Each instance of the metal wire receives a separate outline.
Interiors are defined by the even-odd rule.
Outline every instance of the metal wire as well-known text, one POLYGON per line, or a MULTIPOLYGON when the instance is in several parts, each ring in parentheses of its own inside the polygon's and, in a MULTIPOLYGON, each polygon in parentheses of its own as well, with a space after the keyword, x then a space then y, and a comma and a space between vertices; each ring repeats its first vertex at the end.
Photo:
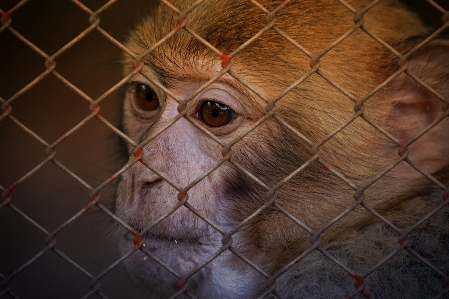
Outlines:
POLYGON ((410 233, 448 204, 448 187, 433 176, 421 169, 408 159, 408 147, 449 115, 449 108, 416 136, 403 145, 377 123, 364 114, 364 104, 383 87, 399 75, 405 74, 447 104, 447 99, 407 70, 406 64, 361 99, 337 84, 320 69, 320 59, 359 29, 403 61, 428 43, 449 26, 449 12, 431 0, 426 0, 442 14, 446 22, 431 35, 403 56, 387 43, 364 26, 363 15, 376 5, 376 0, 359 12, 343 0, 339 2, 354 14, 354 26, 314 55, 276 26, 276 13, 288 8, 289 0, 285 1, 271 12, 255 0, 250 1, 266 15, 266 25, 232 53, 224 54, 197 34, 188 24, 189 13, 203 1, 198 1, 186 10, 181 11, 166 0, 161 1, 179 15, 177 27, 142 54, 137 56, 100 27, 100 15, 117 1, 110 0, 95 12, 78 0, 71 1, 87 14, 90 25, 77 36, 52 55, 46 53, 13 28, 14 14, 28 2, 23 0, 7 12, 1 11, 1 22, 0 33, 7 30, 20 41, 46 60, 46 70, 7 99, 0 98, 1 106, 0 122, 7 118, 45 147, 46 158, 10 186, 0 186, 2 192, 0 209, 10 209, 46 235, 46 246, 10 274, 0 273, 1 286, 0 296, 7 294, 13 298, 18 298, 10 284, 23 270, 31 265, 45 253, 50 251, 65 260, 90 280, 90 290, 83 298, 96 294, 103 298, 108 298, 102 291, 99 283, 104 276, 137 251, 141 251, 179 279, 180 289, 171 298, 183 294, 195 298, 189 290, 188 279, 225 251, 229 251, 267 279, 267 288, 260 298, 271 296, 280 297, 276 290, 276 279, 286 272, 312 252, 318 251, 354 278, 355 288, 349 299, 361 294, 369 299, 370 295, 365 288, 365 279, 399 252, 406 250, 444 279, 444 290, 434 298, 440 298, 449 291, 448 273, 443 273, 438 267, 410 247, 406 239, 410 233), (223 69, 184 101, 179 100, 165 87, 157 82, 153 82, 180 104, 178 116, 139 144, 124 134, 102 116, 100 108, 104 99, 126 83, 134 75, 141 72, 144 65, 142 59, 180 30, 184 30, 223 60, 223 69), (272 31, 310 58, 310 69, 277 96, 267 102, 266 113, 243 134, 225 144, 210 132, 197 124, 187 115, 185 109, 187 102, 225 74, 229 75, 263 99, 261 95, 231 70, 232 58, 238 53, 243 51, 267 31, 272 31), (136 163, 141 163, 166 181, 179 192, 179 202, 171 209, 142 231, 136 231, 102 204, 99 192, 136 163), (222 148, 223 158, 186 186, 179 186, 167 175, 143 159, 142 148, 181 118, 185 118, 214 141, 222 148), (144 247, 141 237, 182 206, 188 209, 222 235, 222 246, 212 255, 200 263, 186 275, 182 276, 144 247), (208 217, 189 204, 188 191, 225 162, 229 162, 266 191, 266 202, 243 221, 227 232, 222 230, 208 217), (296 175, 309 167, 314 162, 320 163, 354 190, 355 201, 317 231, 296 218, 276 202, 276 191, 296 175), (232 158, 232 146, 266 121, 273 118, 285 129, 306 142, 310 147, 311 158, 271 188, 232 158), (97 275, 91 273, 55 246, 58 234, 95 205, 134 236, 136 246, 97 275), (320 148, 347 126, 361 118, 403 149, 401 156, 392 164, 359 187, 342 173, 321 159, 320 148), (405 229, 400 229, 365 201, 364 191, 376 182, 402 161, 406 162, 444 191, 442 202, 416 223, 405 229), (282 115, 276 113, 276 103, 312 75, 318 75, 333 86, 354 103, 354 114, 342 124, 316 143, 312 142, 300 132, 283 120, 282 115), (56 63, 60 55, 78 43, 95 29, 114 45, 134 58, 136 62, 134 70, 97 98, 92 99, 57 71, 56 63), (397 233, 399 241, 398 246, 364 273, 358 273, 335 257, 322 246, 320 236, 334 224, 357 207, 361 206, 397 233), (310 235, 310 246, 293 260, 271 276, 232 246, 233 234, 267 209, 274 208, 310 235), (93 118, 98 119, 129 144, 135 147, 134 156, 123 167, 97 186, 92 186, 57 159, 56 151, 60 145, 93 118), (48 163, 52 163, 79 182, 90 194, 85 206, 54 230, 50 232, 15 205, 12 197, 16 189, 48 163), (53 142, 49 143, 14 117, 14 103, 22 95, 48 76, 53 76, 90 104, 90 114, 53 142))

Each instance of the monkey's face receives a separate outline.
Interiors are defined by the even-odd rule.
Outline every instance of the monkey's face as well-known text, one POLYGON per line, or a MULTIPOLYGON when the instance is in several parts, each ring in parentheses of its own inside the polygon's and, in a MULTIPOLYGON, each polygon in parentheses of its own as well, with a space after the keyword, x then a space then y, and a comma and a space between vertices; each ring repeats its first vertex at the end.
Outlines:
MULTIPOLYGON (((144 144, 140 156, 136 157, 129 148, 131 160, 140 159, 122 175, 117 194, 117 215, 138 233, 142 233, 143 249, 158 258, 181 277, 188 275, 218 252, 223 245, 222 240, 227 231, 254 212, 265 198, 257 198, 259 188, 226 159, 231 155, 223 150, 226 145, 234 142, 247 133, 249 129, 262 115, 261 103, 254 98, 231 76, 225 75, 195 94, 216 73, 199 65, 190 74, 184 73, 183 80, 172 80, 167 88, 169 94, 152 82, 158 82, 150 68, 144 67, 143 75, 138 74, 129 81, 123 106, 123 126, 128 136, 144 144), (188 105, 182 106, 189 97, 188 105)), ((245 276, 246 283, 239 284, 243 289, 263 277, 254 274, 252 269, 230 252, 225 252, 194 275, 191 282, 201 284, 205 276, 212 285, 224 280, 236 280, 225 285, 238 285, 238 281, 245 276)), ((176 285, 179 279, 141 251, 133 254, 126 262, 130 271, 152 289, 158 286, 176 285)), ((259 234, 255 229, 244 236, 238 233, 233 236, 233 247, 239 248, 245 247, 249 254, 257 259, 258 252, 248 247, 259 234)), ((237 158, 247 153, 250 148, 243 139, 233 149, 233 153, 237 158)), ((121 245, 122 252, 129 252, 134 246, 132 233, 127 233, 121 245)), ((272 155, 264 143, 253 144, 260 149, 258 153, 262 156, 272 155)), ((268 184, 270 178, 265 174, 264 178, 268 184)), ((265 129, 262 125, 258 131, 265 129)))

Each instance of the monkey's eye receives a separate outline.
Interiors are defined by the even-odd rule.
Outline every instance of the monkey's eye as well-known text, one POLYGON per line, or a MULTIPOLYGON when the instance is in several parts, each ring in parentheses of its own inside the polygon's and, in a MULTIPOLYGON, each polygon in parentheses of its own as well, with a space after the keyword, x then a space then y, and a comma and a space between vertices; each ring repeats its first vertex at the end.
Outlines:
POLYGON ((136 105, 141 109, 145 111, 153 111, 159 108, 159 101, 158 97, 156 93, 153 89, 146 85, 141 83, 135 85, 134 97, 136 105))
POLYGON ((199 112, 200 119, 207 125, 211 127, 220 127, 225 125, 229 123, 234 119, 235 115, 234 111, 229 107, 223 104, 217 102, 211 101, 204 101, 201 105, 199 112))

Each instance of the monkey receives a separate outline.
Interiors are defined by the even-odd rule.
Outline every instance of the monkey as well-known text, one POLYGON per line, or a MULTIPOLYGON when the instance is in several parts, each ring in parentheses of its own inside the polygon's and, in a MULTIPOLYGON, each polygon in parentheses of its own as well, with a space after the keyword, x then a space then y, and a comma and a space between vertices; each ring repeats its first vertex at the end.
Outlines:
POLYGON ((160 4, 132 30, 125 44, 128 52, 122 56, 123 76, 127 76, 121 111, 122 115, 121 130, 136 143, 124 145, 124 153, 129 159, 118 183, 115 208, 124 228, 124 236, 119 246, 129 275, 153 298, 357 298, 449 298, 449 211, 448 207, 449 157, 448 103, 449 99, 449 41, 442 36, 428 38, 432 31, 408 6, 396 0, 344 2, 330 0, 276 1, 180 1, 160 4))

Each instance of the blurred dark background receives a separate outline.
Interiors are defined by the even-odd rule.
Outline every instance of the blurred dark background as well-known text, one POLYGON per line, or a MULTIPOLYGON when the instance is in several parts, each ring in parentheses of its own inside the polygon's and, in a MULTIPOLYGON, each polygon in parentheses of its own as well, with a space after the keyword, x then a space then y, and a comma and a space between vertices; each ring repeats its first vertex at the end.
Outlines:
MULTIPOLYGON (((50 233, 83 208, 89 201, 89 190, 50 161, 12 191, 12 203, 50 233)), ((90 114, 89 103, 51 74, 11 103, 13 116, 48 143, 51 144, 90 114)), ((52 0, 39 0, 29 2, 11 14, 11 27, 50 56, 73 39, 89 26, 89 15, 70 1, 52 0)), ((56 59, 56 71, 91 98, 95 100, 122 79, 118 62, 122 51, 94 30, 56 59)), ((117 157, 117 135, 95 117, 55 148, 56 159, 91 186, 96 187, 121 168, 125 162, 117 157)), ((55 247, 95 276, 119 258, 116 242, 121 236, 116 233, 115 222, 96 207, 94 207, 57 234, 55 247)), ((90 279, 74 267, 50 250, 46 252, 11 281, 11 290, 21 298, 80 298, 89 292, 90 279)), ((0 208, 0 276, 0 282, 46 247, 46 235, 6 205, 0 208)), ((46 158, 45 151, 46 147, 7 118, 0 122, 0 187, 9 187, 46 158)), ((7 30, 0 33, 0 98, 7 100, 46 70, 44 58, 31 49, 7 30)), ((130 28, 151 9, 153 1, 126 1, 117 1, 100 16, 100 26, 119 41, 123 41, 130 28)), ((100 281, 100 289, 108 298, 144 298, 123 270, 119 267, 114 269, 100 281)), ((114 125, 118 124, 119 92, 114 92, 100 103, 100 114, 114 125)), ((116 183, 117 179, 100 192, 101 203, 112 210, 116 183)), ((108 1, 89 0, 81 2, 94 12, 108 1)), ((0 9, 7 12, 20 1, 0 0, 0 9)), ((7 293, 0 298, 12 298, 7 293)), ((88 298, 101 298, 94 294, 88 298)))
MULTIPOLYGON (((12 193, 12 204, 50 232, 54 230, 83 208, 89 201, 89 190, 50 161, 17 186, 12 193)), ((47 142, 51 144, 90 114, 89 103, 51 74, 11 102, 12 116, 47 142)), ((89 26, 89 15, 70 1, 56 0, 35 0, 27 3, 11 14, 12 28, 50 56, 73 39, 89 26)), ((94 29, 78 43, 56 58, 56 71, 94 100, 122 79, 118 63, 122 51, 94 29)), ((122 167, 125 162, 117 157, 117 135, 97 119, 93 118, 56 147, 56 159, 93 187, 97 186, 122 167)), ((55 247, 95 276, 119 258, 116 243, 121 236, 116 233, 114 221, 98 208, 94 207, 57 234, 55 247)), ((80 298, 89 292, 90 279, 77 269, 50 250, 45 253, 11 280, 10 288, 19 298, 80 298)), ((45 248, 46 235, 9 207, 4 205, 0 209, 0 282, 45 248)), ((12 185, 45 159, 45 146, 6 117, 0 123, 0 188, 0 192, 12 185)), ((0 97, 6 101, 45 71, 45 60, 6 29, 0 33, 0 97)), ((153 7, 154 1, 121 0, 115 3, 100 15, 100 26, 119 41, 123 41, 129 29, 153 7)), ((108 298, 145 298, 144 294, 130 282, 129 278, 121 267, 116 267, 100 280, 100 289, 108 298)), ((429 24, 435 27, 441 26, 442 15, 423 0, 407 0, 408 4, 413 6, 429 24)), ((116 126, 118 122, 119 92, 114 92, 100 103, 100 114, 116 126)), ((112 211, 116 180, 101 191, 101 202, 112 211)), ((106 0, 83 0, 83 4, 94 11, 106 4, 106 0)), ((0 10, 7 12, 20 1, 0 0, 0 10)), ((8 294, 0 286, 0 298, 14 298, 8 294)), ((449 10, 449 0, 439 0, 439 4, 449 10)), ((101 298, 95 293, 88 298, 101 298)))

